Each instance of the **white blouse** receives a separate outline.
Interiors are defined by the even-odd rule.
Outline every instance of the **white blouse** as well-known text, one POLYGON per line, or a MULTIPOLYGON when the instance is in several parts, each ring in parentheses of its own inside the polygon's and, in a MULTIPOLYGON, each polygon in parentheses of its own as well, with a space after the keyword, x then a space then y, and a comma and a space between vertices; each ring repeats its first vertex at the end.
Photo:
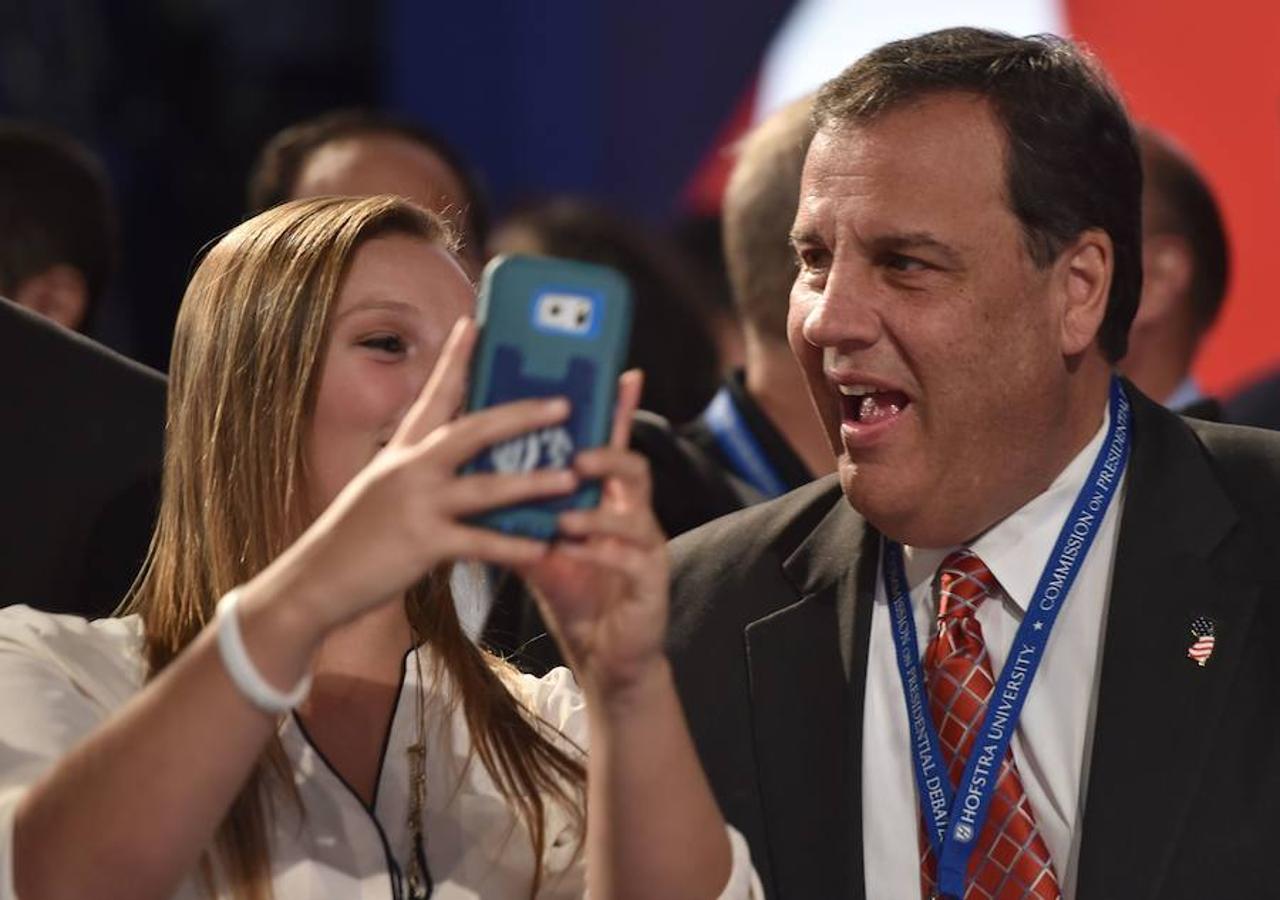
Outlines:
MULTIPOLYGON (((92 621, 12 607, 0 610, 0 900, 17 900, 13 882, 13 817, 22 796, 39 777, 143 687, 142 622, 137 616, 92 621)), ((289 801, 277 802, 271 852, 274 897, 396 900, 401 896, 403 877, 410 856, 408 747, 416 741, 418 672, 410 653, 403 667, 403 683, 387 739, 373 807, 367 809, 309 740, 295 715, 283 718, 279 734, 292 765, 303 815, 289 801)), ((422 648, 427 739, 424 852, 434 884, 433 900, 527 898, 534 866, 528 832, 472 750, 462 710, 449 702, 449 687, 432 681, 430 649, 422 648)), ((587 716, 581 693, 568 669, 558 668, 542 678, 511 675, 509 689, 530 709, 581 748, 588 747, 587 716)), ((577 852, 578 837, 568 811, 549 801, 541 898, 583 897, 585 852, 577 852)), ((745 841, 730 827, 733 867, 723 898, 763 898, 763 891, 751 866, 745 841)), ((175 895, 185 900, 206 896, 194 874, 175 895)))

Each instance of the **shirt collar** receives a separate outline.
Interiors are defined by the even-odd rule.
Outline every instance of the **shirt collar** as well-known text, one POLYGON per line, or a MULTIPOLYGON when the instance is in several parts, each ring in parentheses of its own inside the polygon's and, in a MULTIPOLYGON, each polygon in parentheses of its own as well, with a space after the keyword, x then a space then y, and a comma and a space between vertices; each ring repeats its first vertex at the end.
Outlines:
MULTIPOLYGON (((1104 441, 1110 419, 1109 406, 1105 411, 1101 426, 1089 442, 1058 475, 1048 488, 967 545, 991 571, 1009 599, 1024 613, 1060 531, 1104 441)), ((908 583, 913 588, 932 579, 938 567, 948 554, 960 548, 917 548, 904 546, 904 560, 908 583)))
POLYGON ((745 387, 745 370, 737 369, 724 381, 723 388, 728 392, 734 406, 748 429, 759 443, 770 465, 789 490, 806 484, 813 480, 814 476, 767 414, 756 402, 745 387))
POLYGON ((1176 411, 1184 409, 1201 400, 1206 396, 1193 376, 1188 375, 1166 399, 1163 404, 1166 408, 1176 411))

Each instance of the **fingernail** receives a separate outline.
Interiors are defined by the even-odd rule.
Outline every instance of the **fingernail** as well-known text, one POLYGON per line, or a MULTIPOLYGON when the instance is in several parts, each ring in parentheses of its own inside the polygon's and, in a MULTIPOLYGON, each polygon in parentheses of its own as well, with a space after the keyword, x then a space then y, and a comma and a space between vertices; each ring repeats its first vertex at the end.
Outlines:
POLYGON ((563 415, 567 415, 570 409, 569 401, 562 397, 550 398, 546 403, 546 409, 548 414, 563 415))

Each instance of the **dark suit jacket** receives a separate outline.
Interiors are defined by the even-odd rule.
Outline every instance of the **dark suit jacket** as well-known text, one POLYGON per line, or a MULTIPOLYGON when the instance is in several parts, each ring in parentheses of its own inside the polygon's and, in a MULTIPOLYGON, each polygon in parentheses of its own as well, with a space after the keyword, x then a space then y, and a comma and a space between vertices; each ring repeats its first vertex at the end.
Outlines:
MULTIPOLYGON (((1275 896, 1277 890, 1273 849, 1280 828, 1280 621, 1280 435, 1180 419, 1132 392, 1135 417, 1134 441, 1114 566, 1076 888, 1078 898, 1183 898, 1275 896), (1204 669, 1187 658, 1191 620, 1202 614, 1217 622, 1216 649, 1204 669)), ((779 499, 707 525, 676 541, 670 654, 697 747, 725 816, 745 834, 770 898, 863 898, 861 795, 862 700, 879 537, 844 500, 837 479, 828 477, 779 499)))
POLYGON ((163 376, 4 300, 0 300, 0 393, 5 439, 0 454, 0 606, 21 602, 54 612, 68 612, 93 617, 107 614, 120 602, 138 571, 150 539, 158 489, 165 414, 165 381, 163 376))
POLYGON ((1226 421, 1276 430, 1280 430, 1280 371, 1275 371, 1253 382, 1225 403, 1224 417, 1226 421))
POLYGON ((1181 416, 1213 422, 1224 422, 1222 404, 1213 397, 1202 397, 1202 398, 1176 411, 1181 416))

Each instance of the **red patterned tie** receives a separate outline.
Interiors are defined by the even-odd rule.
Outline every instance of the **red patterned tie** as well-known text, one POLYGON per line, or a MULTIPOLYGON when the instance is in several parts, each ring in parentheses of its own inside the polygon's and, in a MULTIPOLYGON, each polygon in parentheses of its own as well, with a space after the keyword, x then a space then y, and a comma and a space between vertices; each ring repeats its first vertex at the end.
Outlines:
MULTIPOLYGON (((933 721, 937 730, 953 787, 958 785, 994 689, 994 677, 976 611, 984 600, 999 593, 998 582, 978 557, 967 549, 950 554, 940 566, 937 581, 940 597, 937 632, 927 648, 923 664, 933 721)), ((1021 900, 1025 898, 1060 900, 1060 890, 1048 851, 1023 788, 1010 748, 1002 761, 987 818, 968 864, 965 900, 1021 900)), ((927 898, 936 892, 936 860, 922 824, 922 890, 927 898)))

